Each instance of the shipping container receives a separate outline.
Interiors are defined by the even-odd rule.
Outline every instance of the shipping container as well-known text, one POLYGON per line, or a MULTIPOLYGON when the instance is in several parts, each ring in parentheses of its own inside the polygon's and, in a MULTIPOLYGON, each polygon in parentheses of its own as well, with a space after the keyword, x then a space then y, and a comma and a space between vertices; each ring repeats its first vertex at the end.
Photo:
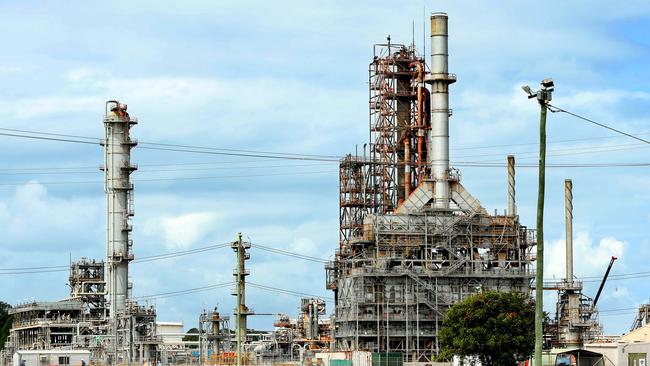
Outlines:
POLYGON ((352 366, 352 360, 346 360, 334 359, 330 359, 329 366, 352 366))
POLYGON ((90 361, 90 351, 86 350, 19 350, 14 353, 12 363, 13 366, 38 366, 42 365, 55 366, 74 366, 89 365, 90 361))
POLYGON ((372 366, 403 366, 403 356, 401 352, 373 352, 372 355, 372 366))
POLYGON ((364 351, 353 351, 352 354, 352 366, 372 366, 372 352, 364 351))

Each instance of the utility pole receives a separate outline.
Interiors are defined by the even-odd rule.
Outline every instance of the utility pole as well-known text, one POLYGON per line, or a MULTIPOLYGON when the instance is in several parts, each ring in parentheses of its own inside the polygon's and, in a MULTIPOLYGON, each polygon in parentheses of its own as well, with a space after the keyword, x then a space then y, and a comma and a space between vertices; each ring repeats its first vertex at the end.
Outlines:
POLYGON ((543 306, 543 294, 544 288, 543 284, 544 250, 543 222, 545 190, 545 169, 546 147, 546 120, 548 105, 552 98, 552 93, 554 90, 554 83, 552 79, 548 78, 541 81, 541 89, 534 93, 528 85, 521 88, 528 94, 529 99, 536 98, 540 106, 540 124, 539 171, 537 213, 537 232, 536 281, 536 288, 535 299, 536 303, 535 320, 535 351, 534 366, 542 366, 543 332, 543 323, 544 319, 543 306))
POLYGON ((247 324, 247 316, 253 313, 245 306, 245 277, 250 273, 245 270, 245 261, 250 259, 250 254, 245 251, 251 247, 250 242, 242 242, 242 233, 238 233, 237 239, 231 246, 237 254, 237 264, 234 275, 236 280, 236 287, 234 295, 236 296, 236 307, 235 311, 236 315, 236 330, 237 366, 242 366, 242 357, 241 353, 242 349, 242 342, 246 340, 247 324))

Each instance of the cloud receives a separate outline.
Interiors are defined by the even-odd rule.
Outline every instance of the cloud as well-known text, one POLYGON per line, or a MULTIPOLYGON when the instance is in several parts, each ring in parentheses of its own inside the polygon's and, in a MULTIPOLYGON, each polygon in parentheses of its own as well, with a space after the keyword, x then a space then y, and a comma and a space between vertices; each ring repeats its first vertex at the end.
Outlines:
POLYGON ((0 74, 13 74, 21 72, 25 69, 24 68, 20 66, 14 65, 0 65, 0 74))
POLYGON ((143 227, 144 233, 151 235, 157 233, 162 233, 162 238, 167 248, 172 249, 187 249, 201 240, 204 240, 207 234, 213 229, 218 216, 213 212, 194 212, 173 216, 169 216, 163 215, 151 218, 144 222, 143 227))
MULTIPOLYGON (((580 232, 574 237, 573 244, 574 272, 575 277, 597 276, 603 274, 609 263, 612 256, 616 256, 623 262, 626 243, 610 236, 601 238, 596 244, 587 232, 580 232)), ((566 273, 566 253, 565 240, 561 239, 550 243, 547 248, 545 257, 546 261, 545 276, 547 279, 553 277, 557 279, 564 278, 566 273)), ((621 266, 620 261, 616 266, 621 266)))
POLYGON ((93 244, 99 247, 103 242, 101 234, 103 232, 101 214, 101 199, 90 199, 82 197, 63 198, 50 195, 45 187, 36 181, 31 181, 27 184, 19 186, 15 189, 13 196, 0 200, 0 241, 4 243, 3 248, 18 251, 31 250, 35 251, 56 252, 63 250, 78 251, 84 245, 93 244))
POLYGON ((42 96, 44 97, 25 98, 21 99, 7 100, 0 102, 0 107, 5 111, 5 115, 9 118, 22 119, 29 119, 39 117, 53 117, 69 115, 73 113, 84 112, 91 112, 102 106, 104 101, 100 97, 88 96, 60 97, 62 96, 42 96))
MULTIPOLYGON (((104 101, 121 98, 140 122, 132 134, 140 140, 235 148, 340 155, 368 141, 367 65, 372 57, 372 43, 383 41, 388 32, 395 41, 411 42, 411 19, 420 17, 423 5, 450 13, 450 71, 459 74, 458 82, 452 86, 452 148, 467 144, 500 145, 536 141, 538 107, 524 96, 518 86, 549 76, 556 77, 558 105, 637 131, 643 127, 648 105, 646 50, 628 39, 648 32, 627 28, 631 17, 645 24, 649 8, 643 1, 625 5, 573 3, 554 13, 560 1, 543 5, 548 16, 540 19, 539 12, 513 1, 503 6, 452 1, 431 4, 411 3, 396 11, 384 1, 370 14, 365 3, 321 2, 317 7, 284 3, 256 3, 257 13, 235 2, 217 5, 180 2, 167 6, 126 2, 95 7, 61 6, 1 5, 0 22, 15 31, 1 33, 9 73, 1 73, 6 85, 0 103, 5 119, 3 126, 101 137, 104 101), (104 27, 106 18, 114 20, 113 28, 104 27)), ((135 256, 231 241, 238 230, 264 244, 319 257, 331 255, 338 241, 337 178, 333 175, 136 184, 135 256)), ((0 191, 0 238, 16 255, 4 265, 39 264, 33 250, 83 251, 103 253, 103 206, 100 190, 88 198, 77 185, 17 191, 0 191)), ((576 237, 576 275, 602 275, 610 254, 619 251, 628 254, 627 243, 645 243, 648 221, 646 179, 631 180, 629 170, 610 170, 605 173, 617 179, 603 179, 603 170, 561 170, 577 180, 576 208, 585 200, 594 206, 581 217, 592 224, 584 244, 576 237)), ((135 293, 150 294, 232 280, 233 252, 227 247, 221 251, 132 265, 135 293)), ((323 266, 259 251, 252 252, 250 281, 309 292, 324 291, 323 266)), ((7 140, 2 153, 6 166, 98 165, 102 154, 86 154, 86 147, 7 140)), ((227 289, 159 301, 159 319, 181 318, 194 325, 200 302, 225 303, 223 311, 232 311, 232 298, 227 289)), ((504 202, 503 171, 464 169, 465 183, 482 202, 504 202)), ((518 170, 518 200, 523 224, 534 224, 535 169, 518 170)), ((135 149, 133 162, 144 164, 199 162, 213 157, 135 149)), ((607 134, 566 118, 549 123, 549 140, 607 134)), ((295 310, 299 299, 251 289, 250 306, 286 312, 295 310)), ((562 243, 549 243, 549 271, 564 276, 562 243)), ((40 288, 1 285, 10 298, 51 296, 40 288)), ((44 288, 66 292, 64 275, 39 277, 44 288)), ((548 170, 549 204, 563 200, 552 195, 558 170, 548 170)), ((487 151, 501 161, 512 147, 487 151)), ((644 262, 628 260, 629 271, 642 271, 644 262)), ((613 151, 607 158, 621 162, 629 157, 613 151)), ((268 328, 271 322, 258 317, 251 321, 268 328)), ((648 289, 628 287, 633 296, 648 289)), ((188 176, 182 171, 155 176, 188 176)), ((461 155, 485 154, 483 150, 461 155)))

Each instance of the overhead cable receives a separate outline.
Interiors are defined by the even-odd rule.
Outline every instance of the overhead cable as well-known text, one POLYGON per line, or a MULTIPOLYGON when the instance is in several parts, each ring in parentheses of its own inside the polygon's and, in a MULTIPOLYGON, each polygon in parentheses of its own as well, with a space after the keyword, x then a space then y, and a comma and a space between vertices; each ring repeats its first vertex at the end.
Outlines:
POLYGON ((650 141, 643 139, 639 137, 612 127, 607 125, 577 114, 558 107, 553 105, 549 104, 550 110, 551 112, 555 113, 559 112, 568 114, 575 117, 601 127, 629 137, 645 143, 650 145, 650 141))
POLYGON ((245 283, 255 288, 256 288, 273 292, 302 297, 304 296, 318 298, 325 300, 333 301, 334 299, 330 297, 321 296, 297 291, 284 289, 255 283, 249 281, 245 283))

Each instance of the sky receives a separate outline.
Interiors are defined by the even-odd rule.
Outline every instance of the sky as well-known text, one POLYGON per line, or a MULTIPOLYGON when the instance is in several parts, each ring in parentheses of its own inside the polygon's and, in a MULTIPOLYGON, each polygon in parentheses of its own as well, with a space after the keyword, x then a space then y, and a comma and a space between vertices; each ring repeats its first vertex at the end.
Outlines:
MULTIPOLYGON (((644 1, 611 2, 603 1, 492 2, 462 1, 273 1, 165 1, 114 1, 19 2, 0 1, 0 40, 4 48, 0 60, 0 128, 103 138, 104 101, 119 98, 139 121, 131 135, 141 141, 289 153, 341 156, 362 147, 368 137, 367 71, 374 43, 382 43, 389 34, 394 42, 415 43, 421 53, 430 48, 426 30, 430 11, 449 13, 449 69, 459 80, 451 86, 451 160, 461 171, 464 185, 489 211, 505 209, 507 202, 506 169, 467 167, 463 163, 481 161, 504 163, 507 154, 514 154, 519 164, 536 163, 539 107, 519 89, 526 84, 537 89, 540 80, 551 76, 555 81, 554 105, 646 138, 650 137, 650 63, 650 4, 644 1)), ((136 147, 133 151, 136 216, 132 220, 135 258, 231 242, 240 231, 251 242, 330 260, 338 244, 338 180, 337 163, 281 160, 149 150, 136 147)), ((104 196, 101 170, 103 150, 97 145, 26 139, 0 135, 0 269, 63 265, 82 257, 102 259, 104 251, 104 196)), ((585 294, 593 296, 612 255, 618 257, 599 303, 605 334, 621 334, 630 328, 638 305, 650 299, 647 258, 650 254, 650 176, 648 167, 549 168, 547 172, 545 230, 547 279, 564 277, 564 179, 573 179, 575 276, 586 277, 585 294), (616 276, 642 272, 629 278, 616 276)), ((548 116, 548 164, 598 164, 649 163, 650 146, 557 112, 548 116)), ((130 265, 134 296, 153 295, 232 281, 235 254, 228 247, 190 255, 130 265)), ((327 297, 323 264, 252 249, 249 264, 252 283, 327 297)), ((34 300, 56 300, 68 297, 67 272, 8 274, 0 272, 0 299, 13 304, 34 300)), ((200 309, 218 306, 225 313, 232 313, 234 298, 227 287, 180 296, 152 298, 160 321, 183 321, 186 329, 196 325, 200 309)), ((537 169, 520 166, 517 170, 517 204, 522 224, 535 228, 537 169)), ((250 287, 247 295, 248 305, 259 313, 298 313, 299 297, 250 287)), ((274 316, 255 316, 249 321, 253 328, 271 329, 274 316)), ((546 293, 546 309, 552 312, 555 293, 546 293)))

